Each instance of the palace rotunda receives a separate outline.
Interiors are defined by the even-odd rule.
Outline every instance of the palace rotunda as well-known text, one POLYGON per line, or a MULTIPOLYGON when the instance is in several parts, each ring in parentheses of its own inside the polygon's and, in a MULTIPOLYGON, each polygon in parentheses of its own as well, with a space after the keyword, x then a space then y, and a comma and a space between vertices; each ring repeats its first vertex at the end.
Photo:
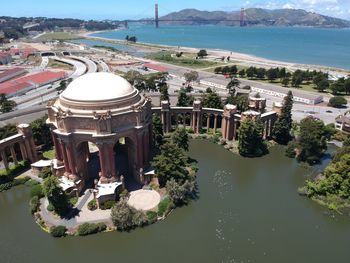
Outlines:
POLYGON ((52 137, 56 152, 56 158, 63 168, 59 175, 66 180, 74 182, 79 193, 86 188, 91 176, 88 165, 91 154, 91 144, 98 148, 99 168, 98 175, 99 185, 111 185, 121 181, 121 174, 119 168, 127 162, 128 176, 132 176, 138 183, 142 184, 146 183, 143 173, 143 168, 149 163, 152 134, 152 116, 150 100, 140 95, 139 91, 133 87, 123 78, 114 74, 98 72, 84 75, 76 79, 60 94, 59 98, 48 104, 48 122, 52 128, 52 137), (128 158, 122 160, 118 160, 118 152, 120 148, 128 158))

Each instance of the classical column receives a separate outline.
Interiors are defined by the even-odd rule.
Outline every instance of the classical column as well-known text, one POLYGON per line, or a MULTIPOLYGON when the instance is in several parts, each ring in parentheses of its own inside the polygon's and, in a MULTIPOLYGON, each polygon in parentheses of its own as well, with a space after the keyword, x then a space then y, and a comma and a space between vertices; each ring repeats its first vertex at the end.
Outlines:
POLYGON ((214 128, 213 132, 215 135, 217 127, 217 123, 218 115, 216 114, 214 114, 214 128))
POLYGON ((148 131, 146 131, 143 137, 144 137, 143 140, 143 147, 144 145, 143 150, 144 160, 144 164, 147 164, 149 160, 149 138, 148 131))
POLYGON ((142 138, 142 134, 137 134, 137 145, 136 149, 137 153, 137 169, 143 168, 143 147, 142 142, 143 144, 142 138))
POLYGON ((178 115, 176 112, 175 117, 176 123, 175 127, 178 128, 179 118, 178 119, 178 115))
POLYGON ((234 119, 234 127, 233 136, 233 140, 236 140, 237 132, 237 121, 238 120, 234 119))
POLYGON ((106 166, 105 149, 105 144, 101 143, 102 144, 97 144, 97 145, 99 149, 99 159, 100 163, 101 175, 100 177, 106 178, 106 166))
POLYGON ((13 146, 14 145, 10 146, 11 155, 13 160, 16 166, 18 163, 17 157, 13 146))
POLYGON ((28 158, 27 151, 26 153, 26 148, 23 142, 20 142, 20 149, 22 157, 23 160, 27 160, 28 158))
POLYGON ((70 174, 71 172, 70 164, 69 163, 66 149, 65 144, 62 140, 59 139, 58 141, 61 148, 61 151, 63 156, 63 160, 65 168, 65 172, 70 174))
POLYGON ((210 114, 208 114, 207 117, 207 133, 209 131, 210 127, 210 114))
POLYGON ((34 158, 32 152, 31 146, 30 143, 26 137, 24 140, 24 143, 28 159, 30 160, 28 161, 34 162, 34 158))
POLYGON ((10 169, 9 168, 7 157, 4 149, 2 152, 1 150, 1 157, 3 161, 3 163, 5 167, 6 170, 10 169))
POLYGON ((163 132, 166 133, 166 129, 165 118, 165 112, 161 112, 161 120, 163 132))
POLYGON ((200 133, 201 129, 201 114, 202 113, 198 112, 195 114, 197 115, 197 119, 196 122, 197 120, 196 129, 196 133, 200 133))
POLYGON ((74 150, 73 146, 71 142, 70 141, 67 145, 67 152, 68 158, 70 169, 72 174, 77 175, 77 170, 75 158, 74 150))
POLYGON ((171 115, 170 111, 168 111, 166 117, 167 115, 167 132, 168 134, 171 130, 171 115))
POLYGON ((62 155, 61 148, 59 147, 57 138, 55 133, 51 130, 51 135, 55 150, 56 154, 56 159, 60 161, 62 161, 62 155))
POLYGON ((110 172, 112 177, 115 178, 116 178, 116 172, 115 157, 115 153, 113 149, 114 148, 113 145, 108 145, 109 154, 110 168, 110 172))

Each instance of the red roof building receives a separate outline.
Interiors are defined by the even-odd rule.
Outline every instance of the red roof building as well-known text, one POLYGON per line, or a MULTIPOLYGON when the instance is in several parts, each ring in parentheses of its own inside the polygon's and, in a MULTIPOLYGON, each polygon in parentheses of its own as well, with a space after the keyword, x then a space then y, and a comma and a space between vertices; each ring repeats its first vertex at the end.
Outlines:
POLYGON ((38 73, 31 75, 30 75, 12 80, 10 80, 0 84, 0 93, 4 93, 8 96, 18 95, 36 87, 38 87, 43 86, 62 79, 66 78, 66 73, 64 72, 55 72, 45 71, 43 72, 38 73))
POLYGON ((0 83, 14 78, 25 74, 26 72, 26 70, 22 68, 13 68, 11 69, 10 69, 0 73, 0 83))

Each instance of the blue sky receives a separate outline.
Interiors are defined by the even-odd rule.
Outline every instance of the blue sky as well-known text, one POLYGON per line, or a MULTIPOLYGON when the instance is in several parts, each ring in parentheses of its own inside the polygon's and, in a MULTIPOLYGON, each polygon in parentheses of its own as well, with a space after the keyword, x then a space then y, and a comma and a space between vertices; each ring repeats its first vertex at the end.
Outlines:
MULTIPOLYGON (((36 16, 59 17, 68 17, 88 19, 110 19, 141 18, 153 16, 154 0, 131 0, 127 1, 123 0, 31 0, 15 0, 9 1, 1 0, 0 15, 17 16, 36 16)), ((217 1, 213 0, 158 0, 160 8, 160 15, 164 15, 170 12, 180 10, 186 8, 194 8, 202 10, 214 10, 231 11, 240 9, 242 7, 259 7, 271 9, 280 8, 301 8, 309 11, 313 11, 328 15, 344 18, 350 20, 350 0, 221 0, 217 1)))

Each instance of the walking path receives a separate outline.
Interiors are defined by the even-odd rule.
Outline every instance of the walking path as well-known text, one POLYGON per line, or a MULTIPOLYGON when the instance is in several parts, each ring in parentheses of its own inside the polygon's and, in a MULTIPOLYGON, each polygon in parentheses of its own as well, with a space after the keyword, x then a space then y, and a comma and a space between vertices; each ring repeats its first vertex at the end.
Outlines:
POLYGON ((47 198, 41 198, 40 212, 41 218, 45 221, 48 226, 57 225, 62 225, 70 229, 75 228, 79 225, 85 223, 91 223, 104 222, 108 224, 111 224, 110 210, 101 210, 99 209, 94 211, 90 211, 87 206, 87 205, 93 198, 92 192, 89 188, 79 199, 75 208, 66 218, 61 218, 55 215, 47 210, 48 202, 47 198))

